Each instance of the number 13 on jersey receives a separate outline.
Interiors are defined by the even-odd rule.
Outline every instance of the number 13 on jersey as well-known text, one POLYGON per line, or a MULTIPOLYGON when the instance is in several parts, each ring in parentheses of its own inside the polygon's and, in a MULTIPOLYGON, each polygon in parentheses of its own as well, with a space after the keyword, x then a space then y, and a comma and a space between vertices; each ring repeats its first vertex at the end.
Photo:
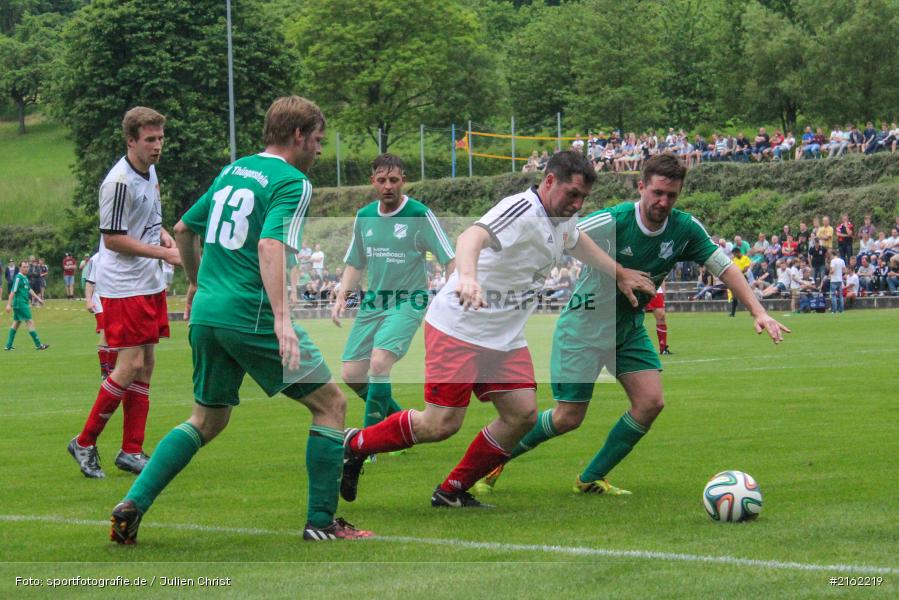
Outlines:
POLYGON ((234 186, 227 186, 216 192, 212 198, 214 205, 210 216, 205 243, 210 244, 218 243, 223 247, 230 250, 237 250, 243 247, 247 237, 249 226, 248 217, 253 211, 255 200, 254 191, 244 188, 240 188, 232 192, 234 186), (229 219, 222 219, 222 215, 225 204, 235 209, 231 213, 229 219))

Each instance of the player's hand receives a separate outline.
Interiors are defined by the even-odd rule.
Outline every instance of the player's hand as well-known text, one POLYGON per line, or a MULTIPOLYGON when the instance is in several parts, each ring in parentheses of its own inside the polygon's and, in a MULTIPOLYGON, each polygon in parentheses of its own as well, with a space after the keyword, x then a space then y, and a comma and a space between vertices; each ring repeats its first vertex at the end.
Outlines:
POLYGON ((617 286, 623 295, 628 299, 632 306, 636 308, 639 304, 635 294, 637 292, 642 292, 650 296, 654 296, 656 292, 656 288, 649 276, 648 273, 621 267, 616 270, 616 280, 617 286))
POLYGON ((175 248, 176 246, 175 240, 172 237, 166 230, 162 229, 160 233, 160 245, 165 248, 175 248))
POLYGON ((181 262, 180 253, 175 245, 168 247, 164 247, 165 252, 162 259, 167 263, 174 266, 180 266, 181 262))
POLYGON ((483 297, 482 288, 476 279, 468 277, 460 277, 455 292, 464 311, 469 309, 476 310, 482 307, 486 307, 487 304, 483 297))
POLYGON ((88 312, 93 314, 95 309, 94 305, 91 299, 86 302, 86 308, 88 312))
POLYGON ((189 281, 186 297, 185 303, 185 307, 183 315, 185 321, 189 321, 192 307, 192 303, 197 290, 197 287, 195 283, 190 283, 189 281))
POLYGON ((279 353, 281 357, 282 366, 286 367, 289 371, 295 371, 299 369, 300 361, 299 342, 291 321, 289 317, 276 317, 275 328, 275 332, 279 342, 279 353))
POLYGON ((758 335, 766 330, 774 343, 778 344, 783 341, 783 333, 791 333, 791 330, 786 327, 770 316, 766 313, 755 318, 755 328, 758 335))
POLYGON ((12 306, 8 305, 5 307, 5 311, 8 313, 12 312, 11 311, 11 307, 12 306))
POLYGON ((331 294, 334 301, 331 308, 331 319, 334 324, 339 327, 342 327, 340 320, 345 314, 346 306, 346 297, 344 293, 340 292, 336 294, 331 294))

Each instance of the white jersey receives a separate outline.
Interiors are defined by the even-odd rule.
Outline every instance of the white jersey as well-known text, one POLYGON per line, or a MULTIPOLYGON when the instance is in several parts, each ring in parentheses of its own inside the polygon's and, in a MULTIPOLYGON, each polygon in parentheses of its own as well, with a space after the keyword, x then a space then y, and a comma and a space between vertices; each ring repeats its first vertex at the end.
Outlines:
POLYGON ((831 260, 830 265, 831 272, 830 275, 830 281, 833 283, 842 283, 843 279, 843 272, 845 268, 845 263, 840 257, 835 257, 831 260))
POLYGON ((85 281, 94 285, 92 300, 94 307, 94 313, 99 314, 103 312, 102 305, 96 284, 98 274, 98 266, 99 252, 93 255, 84 266, 83 271, 83 276, 85 281))
MULTIPOLYGON (((100 187, 99 201, 100 233, 125 234, 146 244, 159 245, 162 220, 160 194, 155 168, 151 166, 148 174, 143 174, 134 169, 125 156, 120 159, 107 175, 100 187)), ((110 250, 106 247, 101 234, 99 257, 97 289, 101 297, 118 298, 154 294, 166 289, 159 259, 127 255, 110 250)))
POLYGON ((574 247, 578 240, 577 215, 556 224, 547 215, 534 187, 522 193, 502 199, 475 224, 490 232, 492 244, 479 253, 477 278, 488 306, 475 310, 463 310, 456 294, 459 279, 458 270, 454 272, 429 306, 425 321, 442 332, 463 341, 490 349, 506 351, 528 346, 524 336, 525 322, 537 305, 537 297, 554 266, 561 264, 563 252, 574 247))

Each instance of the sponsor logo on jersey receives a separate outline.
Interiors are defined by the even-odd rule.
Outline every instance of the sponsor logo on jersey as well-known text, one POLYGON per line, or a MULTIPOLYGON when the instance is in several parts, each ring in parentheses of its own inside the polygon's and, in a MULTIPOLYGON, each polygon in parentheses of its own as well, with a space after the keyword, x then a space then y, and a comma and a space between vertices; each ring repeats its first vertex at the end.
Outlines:
POLYGON ((406 237, 408 232, 408 225, 401 223, 394 223, 394 236, 398 239, 402 239, 406 237))
POLYGON ((673 256, 673 241, 667 241, 661 243, 659 253, 659 258, 663 259, 667 259, 673 256))

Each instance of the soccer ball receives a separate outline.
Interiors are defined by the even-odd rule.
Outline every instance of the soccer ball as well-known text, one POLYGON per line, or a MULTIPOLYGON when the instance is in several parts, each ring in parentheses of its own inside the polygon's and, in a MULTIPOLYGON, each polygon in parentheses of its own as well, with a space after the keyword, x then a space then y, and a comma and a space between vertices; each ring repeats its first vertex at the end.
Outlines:
POLYGON ((756 481, 749 474, 739 471, 731 470, 718 473, 706 484, 703 493, 703 504, 707 513, 715 522, 741 522, 757 518, 762 509, 762 494, 756 481))

